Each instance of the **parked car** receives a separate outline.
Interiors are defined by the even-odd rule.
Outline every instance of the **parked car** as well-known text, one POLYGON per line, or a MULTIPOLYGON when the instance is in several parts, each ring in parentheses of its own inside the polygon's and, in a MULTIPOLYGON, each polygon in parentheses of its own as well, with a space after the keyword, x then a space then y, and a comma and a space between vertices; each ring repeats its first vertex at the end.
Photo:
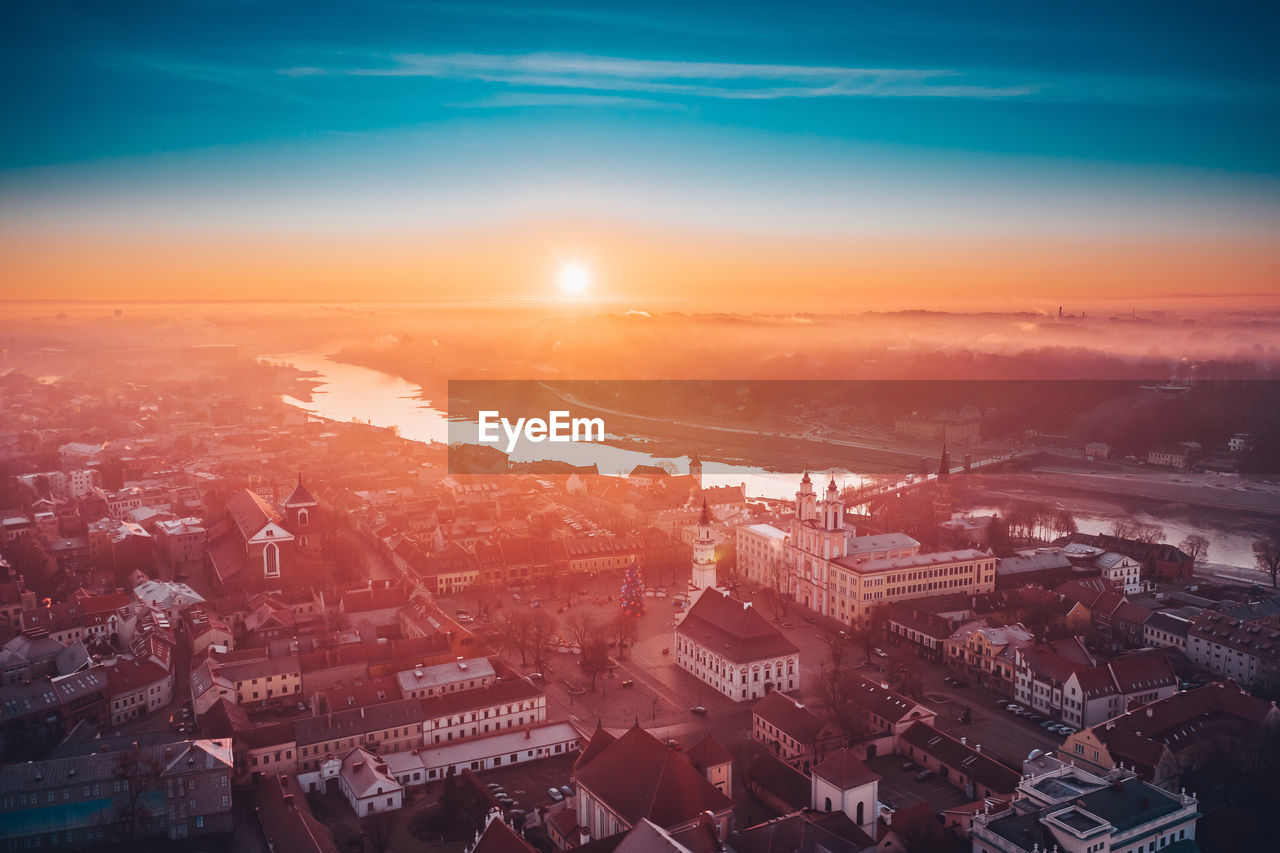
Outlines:
POLYGON ((668 739, 667 743, 667 747, 675 751, 681 751, 682 747, 676 740, 672 739, 668 739))
POLYGON ((1047 721, 1042 715, 1034 715, 1028 717, 1028 721, 1034 724, 1041 725, 1047 721))
POLYGON ((1076 733, 1079 730, 1074 727, 1068 725, 1064 725, 1059 727, 1060 729, 1060 733, 1066 736, 1076 733))
POLYGON ((1052 720, 1043 720, 1037 724, 1046 729, 1052 730, 1056 729, 1059 725, 1056 721, 1052 720))
POLYGON ((888 653, 882 649, 877 647, 872 650, 875 655, 882 658, 886 658, 889 657, 888 653))
POLYGON ((629 689, 634 687, 634 680, 625 680, 621 682, 621 687, 624 688, 629 689))
POLYGON ((487 788, 492 792, 498 792, 503 790, 502 786, 497 783, 488 783, 487 788))
POLYGON ((564 800, 564 796, 557 787, 552 786, 547 789, 547 793, 553 802, 561 802, 564 800))
POLYGON ((901 764, 901 770, 904 772, 910 772, 920 770, 920 765, 913 761, 907 761, 901 764))
POLYGON ((529 675, 529 679, 533 681, 544 681, 545 679, 543 673, 539 672, 534 672, 529 675))
POLYGON ((565 798, 573 797, 573 792, 570 786, 566 785, 562 785, 559 789, 565 798))
POLYGON ((708 713, 707 709, 704 706, 698 705, 690 709, 691 713, 702 716, 706 716, 708 713))
POLYGON ((936 773, 931 770, 926 769, 916 774, 915 779, 918 782, 926 781, 935 777, 936 773))

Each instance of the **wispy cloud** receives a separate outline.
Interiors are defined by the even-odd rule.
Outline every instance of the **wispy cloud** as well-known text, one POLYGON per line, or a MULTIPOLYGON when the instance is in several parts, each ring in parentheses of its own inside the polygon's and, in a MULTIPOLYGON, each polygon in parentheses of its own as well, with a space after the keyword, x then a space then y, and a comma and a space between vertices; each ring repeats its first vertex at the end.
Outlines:
POLYGON ((528 88, 635 93, 740 100, 841 97, 910 97, 1007 98, 1036 94, 1038 87, 1030 84, 996 85, 973 81, 960 72, 944 69, 867 68, 840 66, 654 60, 561 53, 496 54, 460 53, 431 54, 409 53, 392 55, 385 63, 341 68, 297 67, 280 69, 281 75, 304 76, 322 73, 370 77, 414 77, 483 82, 528 88))
POLYGON ((647 98, 613 95, 604 95, 577 93, 540 92, 499 92, 487 97, 458 103, 451 106, 474 108, 566 107, 609 107, 682 111, 688 108, 684 104, 647 98))

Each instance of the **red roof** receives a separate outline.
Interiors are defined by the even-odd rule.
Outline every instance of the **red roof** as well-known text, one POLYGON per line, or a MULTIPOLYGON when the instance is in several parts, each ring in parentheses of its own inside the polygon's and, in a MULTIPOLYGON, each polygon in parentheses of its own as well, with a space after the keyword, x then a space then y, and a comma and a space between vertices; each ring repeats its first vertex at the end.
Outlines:
POLYGON ((733 662, 741 663, 796 654, 799 650, 754 607, 714 588, 704 590, 678 627, 677 632, 733 662))
POLYGON ((842 790, 846 790, 866 784, 878 781, 882 778, 859 759, 847 748, 842 748, 812 769, 812 773, 836 786, 842 790))
POLYGON ((715 787, 680 753, 668 747, 637 725, 575 769, 575 780, 632 827, 644 817, 667 830, 695 820, 704 811, 718 813, 732 809, 733 801, 715 787))

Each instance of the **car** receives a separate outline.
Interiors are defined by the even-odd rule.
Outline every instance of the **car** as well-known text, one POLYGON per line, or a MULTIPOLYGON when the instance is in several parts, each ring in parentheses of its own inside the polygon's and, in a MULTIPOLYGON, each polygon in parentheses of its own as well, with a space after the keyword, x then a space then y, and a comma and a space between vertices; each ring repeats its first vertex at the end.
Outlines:
POLYGON ((562 785, 559 789, 565 798, 573 797, 573 792, 571 787, 567 785, 562 785))
POLYGON ((529 675, 529 679, 533 681, 545 681, 545 676, 540 672, 534 672, 529 675))
POLYGON ((1038 725, 1042 725, 1046 721, 1044 717, 1040 715, 1033 715, 1028 717, 1028 721, 1034 724, 1038 725))
POLYGON ((629 679, 621 682, 621 687, 624 688, 629 689, 634 687, 634 681, 629 679))
POLYGON ((1065 736, 1073 734, 1078 732, 1077 728, 1067 725, 1063 725, 1059 727, 1059 732, 1065 736))
POLYGON ((815 624, 816 620, 814 616, 810 615, 804 615, 804 621, 810 624, 815 624))
POLYGON ((907 761, 901 764, 901 770, 904 772, 920 771, 920 765, 913 761, 907 761))
POLYGON ((1037 724, 1044 728, 1050 730, 1056 729, 1059 725, 1056 721, 1052 720, 1043 720, 1037 724))
POLYGON ((702 716, 706 716, 708 713, 707 709, 704 706, 698 705, 690 709, 691 713, 702 716))
POLYGON ((931 779, 935 777, 936 773, 931 770, 925 769, 918 773, 914 777, 917 782, 923 782, 931 779))
POLYGON ((955 678, 952 683, 954 687, 961 688, 967 688, 969 685, 969 683, 963 679, 955 678))
POLYGON ((678 752, 682 749, 681 745, 676 740, 672 739, 668 739, 667 744, 668 748, 678 752))
POLYGON ((504 809, 509 809, 513 807, 515 803, 510 797, 499 797, 498 800, 499 805, 504 809))
POLYGON ((888 658, 889 654, 882 649, 877 647, 872 650, 875 655, 881 658, 888 658))
POLYGON ((491 791, 494 792, 502 791, 503 789, 501 785, 497 783, 488 783, 486 787, 491 791))
POLYGON ((547 793, 553 802, 561 802, 564 800, 564 796, 557 787, 552 786, 547 789, 547 793))
POLYGON ((997 698, 995 701, 995 706, 1002 709, 1005 709, 1009 703, 1007 699, 1001 698, 997 698))

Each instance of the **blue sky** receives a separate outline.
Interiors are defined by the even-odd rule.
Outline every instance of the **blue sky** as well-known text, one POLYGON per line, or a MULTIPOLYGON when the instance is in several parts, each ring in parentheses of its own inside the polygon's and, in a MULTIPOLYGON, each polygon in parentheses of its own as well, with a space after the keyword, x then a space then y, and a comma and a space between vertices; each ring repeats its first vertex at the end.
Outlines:
POLYGON ((983 223, 990 229, 1271 229, 1280 209, 1280 58, 1276 4, 804 3, 457 3, 190 0, 168 3, 37 3, 10 7, 0 52, 0 84, 7 127, 0 144, 0 228, 186 223, 194 227, 337 227, 600 214, 714 226, 723 214, 747 228, 945 229, 983 223), (849 199, 861 199, 860 213, 848 215, 849 199))

